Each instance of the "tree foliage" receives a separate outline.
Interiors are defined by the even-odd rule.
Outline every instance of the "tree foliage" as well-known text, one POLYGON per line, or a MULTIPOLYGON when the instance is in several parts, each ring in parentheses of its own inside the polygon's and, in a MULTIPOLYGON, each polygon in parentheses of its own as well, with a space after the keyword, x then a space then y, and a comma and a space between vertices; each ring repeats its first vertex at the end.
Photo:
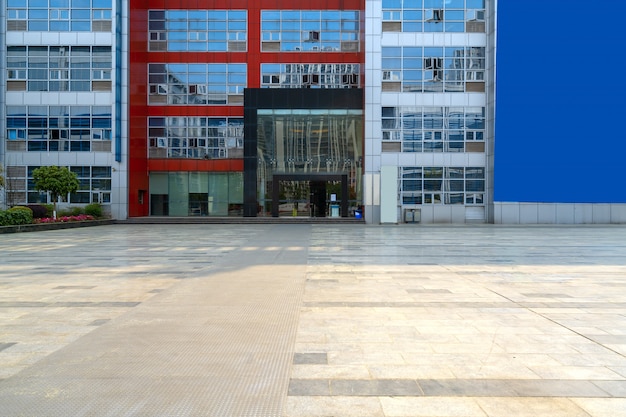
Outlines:
POLYGON ((35 185, 35 189, 39 191, 50 192, 56 210, 56 204, 60 196, 62 198, 68 194, 77 190, 79 186, 79 182, 76 173, 72 172, 66 167, 50 166, 44 166, 33 170, 33 178, 35 185))
POLYGON ((0 189, 4 187, 4 181, 3 168, 1 164, 0 165, 0 189))

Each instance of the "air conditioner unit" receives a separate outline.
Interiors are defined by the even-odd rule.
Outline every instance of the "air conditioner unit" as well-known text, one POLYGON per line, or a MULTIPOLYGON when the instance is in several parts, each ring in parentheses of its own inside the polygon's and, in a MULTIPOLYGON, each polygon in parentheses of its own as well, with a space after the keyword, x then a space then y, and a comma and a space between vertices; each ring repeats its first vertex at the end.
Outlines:
POLYGON ((303 39, 306 41, 319 41, 320 39, 320 32, 318 31, 307 31, 309 32, 305 32, 304 35, 303 39))
POLYGON ((393 71, 383 71, 382 81, 400 81, 400 79, 399 74, 393 71))
POLYGON ((470 21, 484 21, 485 19, 485 11, 483 10, 473 10, 473 9, 467 11, 467 20, 470 21))
POLYGON ((439 22, 443 20, 443 10, 439 9, 426 9, 425 12, 424 16, 424 20, 428 22, 439 22))

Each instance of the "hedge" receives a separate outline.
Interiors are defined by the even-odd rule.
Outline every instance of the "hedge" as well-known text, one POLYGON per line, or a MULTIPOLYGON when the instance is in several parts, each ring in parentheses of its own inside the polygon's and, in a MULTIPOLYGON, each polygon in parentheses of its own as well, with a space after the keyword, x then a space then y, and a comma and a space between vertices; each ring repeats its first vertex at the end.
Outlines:
POLYGON ((31 224, 33 221, 33 212, 30 208, 21 206, 17 206, 5 211, 0 211, 0 226, 17 225, 31 224))

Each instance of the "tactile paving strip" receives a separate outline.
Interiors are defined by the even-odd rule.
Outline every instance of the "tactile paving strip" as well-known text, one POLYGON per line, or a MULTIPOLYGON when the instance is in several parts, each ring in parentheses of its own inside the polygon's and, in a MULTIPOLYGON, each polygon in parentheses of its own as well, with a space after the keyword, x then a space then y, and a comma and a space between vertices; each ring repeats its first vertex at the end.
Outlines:
MULTIPOLYGON (((293 226, 302 229, 277 232, 272 235, 274 251, 234 251, 224 256, 221 263, 223 269, 184 280, 120 317, 99 328, 13 377, 0 382, 0 400, 2 415, 53 416, 246 416, 254 417, 280 416, 286 399, 300 307, 305 283, 306 249, 293 250, 294 235, 300 244, 308 235, 308 226, 293 226)), ((264 247, 258 241, 267 230, 257 227, 249 237, 260 248, 264 247)))

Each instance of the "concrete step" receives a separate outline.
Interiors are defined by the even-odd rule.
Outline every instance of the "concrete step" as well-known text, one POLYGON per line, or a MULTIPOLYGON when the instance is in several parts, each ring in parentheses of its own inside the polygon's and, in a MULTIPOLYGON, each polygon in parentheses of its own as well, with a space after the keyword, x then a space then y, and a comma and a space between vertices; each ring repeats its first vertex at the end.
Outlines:
POLYGON ((149 216, 145 217, 135 217, 124 220, 118 220, 117 223, 124 224, 360 224, 365 225, 364 219, 357 219, 353 217, 340 217, 336 218, 324 217, 226 217, 211 217, 207 216, 189 217, 155 216, 149 216))

